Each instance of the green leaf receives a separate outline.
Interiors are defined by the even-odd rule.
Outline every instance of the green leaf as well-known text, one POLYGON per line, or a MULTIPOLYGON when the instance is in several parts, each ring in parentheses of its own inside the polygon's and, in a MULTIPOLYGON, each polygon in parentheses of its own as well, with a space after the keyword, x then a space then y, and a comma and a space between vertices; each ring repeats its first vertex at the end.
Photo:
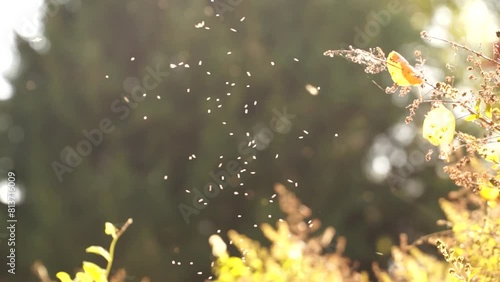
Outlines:
POLYGON ((100 255, 105 258, 108 263, 111 259, 111 257, 108 251, 102 247, 98 246, 91 246, 86 249, 87 254, 88 253, 92 253, 100 255))

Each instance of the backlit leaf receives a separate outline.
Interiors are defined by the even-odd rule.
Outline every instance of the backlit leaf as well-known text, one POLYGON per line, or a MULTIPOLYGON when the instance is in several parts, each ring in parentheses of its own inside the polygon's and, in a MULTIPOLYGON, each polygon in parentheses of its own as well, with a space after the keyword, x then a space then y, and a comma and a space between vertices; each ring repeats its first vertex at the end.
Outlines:
POLYGON ((87 254, 88 253, 92 253, 100 255, 106 259, 109 262, 111 259, 110 255, 108 251, 102 247, 98 246, 91 246, 86 249, 87 254))
POLYGON ((82 282, 94 282, 94 281, 91 276, 83 272, 79 272, 76 274, 75 281, 82 282))
POLYGON ((480 190, 479 195, 484 199, 488 201, 494 201, 498 198, 500 194, 500 190, 496 187, 494 187, 491 185, 486 185, 482 184, 484 185, 480 185, 480 190))
POLYGON ((450 144, 453 140, 455 131, 455 117, 452 112, 442 105, 442 104, 437 107, 433 109, 429 112, 424 120, 423 127, 423 137, 429 141, 432 144, 436 146, 442 145, 446 145, 450 144))
POLYGON ((475 114, 467 116, 464 120, 467 121, 473 121, 478 119, 479 117, 479 115, 475 114))
POLYGON ((116 238, 117 234, 116 236, 116 229, 114 225, 112 223, 106 222, 105 225, 105 234, 110 235, 114 238, 116 238))
POLYGON ((388 70, 390 74, 393 81, 399 86, 416 86, 422 84, 423 80, 417 76, 415 69, 411 66, 405 58, 395 51, 392 51, 388 56, 386 61, 388 70))
POLYGON ((64 272, 58 272, 56 275, 57 278, 62 282, 73 282, 73 281, 68 273, 64 272))
POLYGON ((491 119, 493 115, 492 114, 492 106, 488 104, 486 106, 485 112, 486 118, 487 116, 490 120, 491 119))
POLYGON ((99 282, 107 282, 106 274, 106 271, 97 265, 93 263, 84 261, 83 264, 83 269, 86 275, 87 275, 93 279, 92 281, 99 282))
POLYGON ((491 162, 495 164, 500 164, 500 160, 499 155, 500 144, 498 143, 490 143, 484 145, 478 149, 478 153, 487 161, 491 162))

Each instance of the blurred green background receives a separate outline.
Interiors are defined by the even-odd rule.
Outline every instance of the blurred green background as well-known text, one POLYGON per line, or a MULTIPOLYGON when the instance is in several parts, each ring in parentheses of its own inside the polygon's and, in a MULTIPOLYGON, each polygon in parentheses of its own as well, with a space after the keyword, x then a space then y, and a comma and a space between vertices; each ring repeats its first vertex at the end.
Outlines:
MULTIPOLYGON (((424 27, 462 37, 458 5, 453 1, 379 1, 357 0, 269 1, 223 0, 212 1, 128 0, 85 1, 69 0, 60 5, 49 2, 50 12, 44 19, 44 37, 35 49, 32 41, 18 38, 20 68, 11 80, 14 89, 13 98, 0 102, 2 131, 0 168, 2 175, 14 170, 24 198, 17 205, 17 275, 0 273, 0 281, 38 281, 30 269, 35 260, 43 261, 53 278, 58 271, 74 272, 83 260, 105 262, 83 250, 90 245, 108 246, 110 240, 104 233, 104 222, 109 221, 119 225, 131 217, 135 221, 118 243, 114 268, 126 267, 131 282, 148 275, 153 281, 201 281, 210 275, 211 251, 207 239, 214 232, 235 229, 253 238, 264 239, 255 224, 266 222, 274 223, 281 215, 276 202, 270 203, 275 182, 284 183, 308 205, 325 226, 334 226, 339 234, 347 237, 347 256, 359 262, 362 269, 369 269, 372 261, 387 264, 388 242, 397 243, 400 232, 408 233, 410 241, 439 229, 434 222, 442 217, 436 200, 452 188, 450 181, 437 177, 434 166, 421 160, 429 148, 420 137, 418 119, 414 125, 404 126, 405 108, 413 94, 405 98, 386 95, 372 80, 384 88, 392 84, 388 74, 366 75, 362 68, 343 59, 323 57, 324 51, 353 45, 364 48, 379 46, 387 53, 395 49, 413 62, 413 49, 423 50, 426 57, 441 53, 439 47, 429 46, 418 37, 424 27), (229 183, 215 198, 206 198, 207 206, 192 207, 195 194, 213 181, 210 173, 220 173, 230 160, 236 160, 243 171, 229 178, 229 183), (273 131, 276 113, 285 110, 293 117, 281 132, 273 131), (187 223, 179 208, 181 203, 195 210, 187 223), (69 150, 78 150, 80 142, 80 158, 71 157, 72 165, 65 163, 69 150), (95 133, 102 121, 112 128, 109 133, 95 133), (436 14, 441 8, 451 21, 444 25, 436 14), (91 145, 83 132, 93 132, 98 141, 91 145)), ((491 11, 498 9, 493 2, 484 4, 491 11)), ((2 205, 0 216, 6 218, 6 206, 2 205)), ((6 266, 6 257, 2 254, 0 264, 6 266)), ((6 245, 3 239, 0 248, 6 254, 6 245)))

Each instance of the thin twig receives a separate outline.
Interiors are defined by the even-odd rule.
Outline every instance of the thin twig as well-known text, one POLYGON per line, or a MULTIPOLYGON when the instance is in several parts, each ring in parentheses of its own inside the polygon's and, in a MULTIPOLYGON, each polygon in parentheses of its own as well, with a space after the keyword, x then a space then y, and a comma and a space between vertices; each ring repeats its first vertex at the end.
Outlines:
POLYGON ((462 49, 472 53, 480 57, 493 63, 498 64, 499 62, 493 59, 488 57, 481 53, 473 50, 465 46, 449 40, 432 36, 427 33, 426 31, 422 31, 421 33, 421 37, 435 40, 447 43, 453 46, 455 46, 462 49))

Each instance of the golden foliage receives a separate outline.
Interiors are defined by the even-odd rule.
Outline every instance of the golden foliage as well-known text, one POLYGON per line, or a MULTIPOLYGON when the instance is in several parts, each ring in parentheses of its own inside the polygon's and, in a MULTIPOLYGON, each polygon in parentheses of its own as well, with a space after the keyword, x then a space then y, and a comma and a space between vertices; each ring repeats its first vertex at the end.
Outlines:
POLYGON ((449 262, 453 265, 454 273, 459 274, 470 281, 499 281, 500 277, 500 206, 496 205, 492 207, 486 203, 480 198, 474 195, 468 195, 453 201, 440 199, 440 205, 447 217, 453 233, 452 240, 448 240, 448 244, 454 251, 446 250, 444 242, 438 242, 438 247, 445 258, 449 262), (461 271, 465 266, 461 267, 457 267, 457 263, 463 264, 465 261, 472 274, 464 275, 461 271), (458 257, 454 257, 455 253, 458 257))
POLYGON ((319 229, 320 225, 318 220, 305 221, 311 214, 310 209, 302 204, 293 193, 289 191, 281 184, 276 184, 275 189, 279 196, 281 210, 287 215, 285 220, 279 220, 275 228, 268 224, 261 224, 261 230, 271 243, 270 248, 264 248, 257 242, 235 231, 228 231, 228 237, 241 253, 240 257, 231 256, 227 253, 225 244, 218 235, 213 235, 210 240, 214 254, 217 258, 213 266, 213 271, 217 276, 216 281, 222 282, 237 281, 241 282, 260 281, 309 281, 313 282, 336 281, 368 281, 368 274, 354 271, 349 260, 342 255, 346 241, 342 238, 338 238, 335 252, 327 253, 325 251, 331 243, 335 233, 333 227, 328 227, 318 236, 311 235, 319 229))
MULTIPOLYGON (((387 58, 380 48, 364 50, 351 47, 347 50, 330 50, 325 52, 324 56, 341 56, 355 63, 364 65, 366 73, 375 74, 388 70, 395 84, 385 89, 387 94, 400 90, 400 95, 405 95, 411 90, 411 86, 428 86, 432 89, 427 100, 421 95, 408 106, 410 113, 405 122, 411 122, 421 104, 427 102, 433 103, 423 122, 423 137, 436 146, 440 146, 439 157, 449 163, 444 170, 457 185, 466 189, 452 194, 449 200, 441 199, 440 204, 447 217, 446 225, 451 229, 424 237, 431 243, 436 245, 444 261, 421 252, 415 244, 423 242, 424 238, 409 246, 403 236, 399 247, 393 246, 391 253, 393 261, 387 270, 382 270, 375 263, 373 269, 378 281, 388 282, 405 281, 500 281, 500 208, 498 204, 500 192, 500 159, 499 155, 500 129, 500 111, 496 94, 500 85, 500 62, 457 43, 429 36, 426 32, 422 32, 422 38, 443 41, 450 44, 454 50, 462 49, 471 54, 467 57, 468 71, 476 71, 478 75, 471 74, 467 77, 473 82, 479 82, 475 91, 462 91, 453 87, 454 76, 446 77, 445 82, 430 83, 424 73, 420 74, 397 52, 391 52, 387 58), (467 113, 464 122, 479 128, 477 136, 457 130, 455 114, 445 106, 467 113), (495 71, 483 68, 483 60, 495 66, 495 71)), ((212 268, 220 281, 367 281, 367 274, 354 271, 349 260, 342 256, 344 240, 339 238, 336 253, 324 253, 325 248, 333 238, 334 230, 331 226, 318 237, 313 237, 313 233, 320 227, 319 220, 308 224, 304 221, 312 212, 300 203, 295 196, 280 184, 274 187, 280 196, 280 207, 287 215, 286 220, 278 222, 275 229, 266 223, 261 226, 262 232, 271 242, 271 248, 263 248, 255 241, 234 231, 228 233, 229 238, 241 253, 241 257, 230 257, 222 239, 216 235, 211 240, 212 248, 223 251, 213 252, 217 259, 212 268)), ((419 68, 425 62, 420 51, 415 51, 419 68)))
POLYGON ((393 261, 388 270, 384 271, 379 268, 377 264, 374 264, 373 269, 379 282, 392 282, 405 281, 412 282, 453 281, 453 277, 449 273, 447 264, 429 255, 422 252, 416 247, 413 246, 408 248, 403 246, 399 247, 393 246, 391 252, 393 261))

